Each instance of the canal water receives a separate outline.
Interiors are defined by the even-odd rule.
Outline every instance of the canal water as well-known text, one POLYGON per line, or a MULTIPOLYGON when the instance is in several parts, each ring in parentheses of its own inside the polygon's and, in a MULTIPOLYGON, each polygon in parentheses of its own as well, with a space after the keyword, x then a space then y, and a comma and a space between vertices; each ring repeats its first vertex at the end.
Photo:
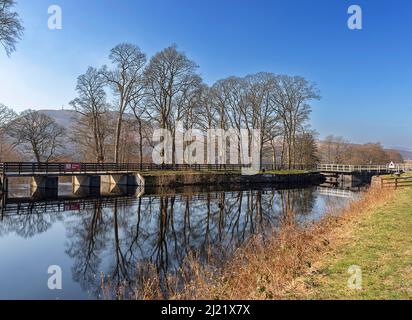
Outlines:
POLYGON ((128 195, 115 195, 94 197, 90 195, 79 198, 63 197, 65 190, 59 190, 59 199, 41 200, 26 198, 28 191, 23 189, 12 190, 11 194, 23 197, 3 204, 0 215, 0 299, 102 299, 100 284, 102 273, 114 283, 141 278, 145 265, 151 264, 150 272, 156 272, 161 280, 177 271, 190 253, 196 254, 203 263, 207 264, 210 258, 230 257, 231 253, 253 235, 270 236, 285 219, 301 223, 318 220, 328 210, 345 206, 358 195, 351 191, 310 186, 312 187, 285 190, 269 188, 254 190, 219 190, 197 191, 190 188, 180 190, 176 193, 164 192, 136 196, 135 191, 128 195), (53 273, 48 274, 49 266, 58 266, 62 273, 62 290, 49 290, 49 279, 59 269, 52 269, 53 273))

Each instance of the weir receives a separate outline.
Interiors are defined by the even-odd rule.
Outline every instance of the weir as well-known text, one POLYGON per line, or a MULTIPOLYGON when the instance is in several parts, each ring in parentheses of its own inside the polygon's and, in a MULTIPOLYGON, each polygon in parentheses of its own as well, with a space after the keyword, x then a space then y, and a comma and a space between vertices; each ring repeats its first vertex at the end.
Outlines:
POLYGON ((7 195, 9 187, 9 180, 13 178, 24 178, 28 181, 32 195, 50 193, 55 194, 59 187, 59 181, 65 178, 71 178, 73 191, 74 194, 84 192, 83 188, 99 189, 104 185, 108 184, 110 190, 114 189, 118 186, 144 186, 144 178, 139 173, 141 166, 134 164, 102 164, 90 163, 86 164, 82 163, 0 163, 0 193, 7 195))
POLYGON ((73 176, 72 178, 72 182, 73 188, 78 187, 80 187, 99 188, 101 183, 101 176, 95 175, 83 175, 79 176, 73 176))
POLYGON ((31 190, 42 189, 57 189, 58 187, 58 176, 35 176, 31 178, 31 182, 30 184, 31 190))

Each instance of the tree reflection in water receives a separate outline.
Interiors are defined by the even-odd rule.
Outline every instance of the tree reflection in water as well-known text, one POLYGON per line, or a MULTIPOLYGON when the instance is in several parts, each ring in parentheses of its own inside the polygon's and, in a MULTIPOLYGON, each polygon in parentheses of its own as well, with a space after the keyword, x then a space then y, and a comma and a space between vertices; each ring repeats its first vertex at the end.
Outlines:
POLYGON ((313 188, 304 190, 220 192, 192 195, 148 196, 141 198, 132 206, 119 206, 115 200, 111 209, 95 208, 82 213, 81 218, 66 223, 68 235, 67 253, 75 262, 72 270, 74 279, 80 283, 83 289, 89 291, 94 297, 99 294, 100 281, 99 272, 103 271, 110 278, 112 283, 119 284, 125 281, 138 288, 143 284, 132 281, 143 281, 146 273, 155 271, 148 265, 153 265, 164 291, 167 292, 167 275, 176 273, 184 264, 186 257, 193 252, 204 265, 211 259, 218 261, 228 257, 238 247, 253 234, 260 234, 264 240, 283 219, 294 220, 290 215, 293 211, 303 215, 311 213, 315 199, 313 188))
POLYGON ((136 288, 140 288, 145 277, 153 276, 154 271, 167 295, 167 277, 177 273, 184 264, 187 257, 193 254, 204 265, 226 259, 243 243, 253 235, 258 233, 264 241, 282 223, 294 223, 303 219, 312 217, 317 196, 315 188, 285 190, 259 190, 220 192, 210 192, 194 194, 148 195, 134 199, 131 203, 114 199, 107 205, 103 205, 98 201, 83 209, 65 214, 39 212, 23 215, 4 216, 0 224, 0 235, 11 232, 15 232, 24 237, 31 237, 38 233, 44 232, 57 220, 62 220, 66 229, 65 253, 73 260, 71 269, 73 280, 79 283, 83 291, 88 292, 93 299, 101 296, 100 273, 104 272, 114 285, 126 282, 136 288))

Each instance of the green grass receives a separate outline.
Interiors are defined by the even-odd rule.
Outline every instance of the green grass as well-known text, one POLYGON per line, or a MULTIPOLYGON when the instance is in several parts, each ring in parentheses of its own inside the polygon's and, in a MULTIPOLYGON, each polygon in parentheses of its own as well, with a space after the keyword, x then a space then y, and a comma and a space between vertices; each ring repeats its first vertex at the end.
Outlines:
MULTIPOLYGON (((385 178, 394 178, 399 177, 393 174, 389 174, 387 175, 383 175, 380 177, 385 178)), ((404 173, 399 176, 401 177, 412 177, 412 173, 407 172, 409 173, 404 173)))
POLYGON ((352 231, 350 241, 339 248, 334 252, 330 261, 321 264, 320 268, 306 282, 311 284, 312 292, 309 297, 313 299, 412 299, 412 188, 397 190, 393 199, 362 218, 352 231), (348 268, 352 265, 360 266, 362 271, 362 289, 348 289, 347 282, 349 277, 348 268))

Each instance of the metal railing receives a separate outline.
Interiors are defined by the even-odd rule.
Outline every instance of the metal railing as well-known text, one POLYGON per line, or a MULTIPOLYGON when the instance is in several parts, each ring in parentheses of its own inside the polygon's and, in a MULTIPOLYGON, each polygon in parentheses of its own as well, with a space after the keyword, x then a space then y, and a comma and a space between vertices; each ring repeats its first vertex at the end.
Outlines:
POLYGON ((389 172, 401 172, 399 171, 407 172, 412 171, 412 165, 407 165, 401 164, 392 166, 388 165, 354 165, 332 164, 320 164, 317 166, 317 170, 323 172, 337 172, 342 173, 349 172, 347 173, 356 172, 379 172, 377 173, 384 172, 382 173, 389 172))
MULTIPOLYGON (((62 175, 87 174, 95 174, 114 173, 118 172, 125 173, 130 173, 154 171, 239 171, 245 168, 249 168, 251 165, 233 164, 161 164, 145 163, 141 164, 137 163, 64 163, 43 163, 21 162, 6 162, 0 164, 0 175, 5 176, 9 175, 18 176, 48 174, 62 175)), ((260 167, 261 170, 281 170, 286 168, 275 166, 271 164, 262 164, 260 167)), ((301 165, 294 165, 293 169, 305 170, 307 166, 301 165)))
MULTIPOLYGON (((235 164, 181 164, 125 163, 51 163, 15 162, 5 162, 0 164, 0 176, 13 175, 18 176, 42 174, 54 174, 61 175, 97 173, 96 174, 123 172, 121 173, 129 173, 155 171, 239 171, 245 168, 249 168, 249 165, 235 164)), ((412 165, 406 165, 402 164, 391 167, 388 165, 354 165, 332 164, 320 164, 312 168, 299 164, 291 166, 295 170, 315 170, 323 172, 339 172, 343 173, 348 172, 401 172, 412 172, 412 165)), ((288 166, 282 166, 270 164, 261 164, 260 170, 288 170, 288 166)))

